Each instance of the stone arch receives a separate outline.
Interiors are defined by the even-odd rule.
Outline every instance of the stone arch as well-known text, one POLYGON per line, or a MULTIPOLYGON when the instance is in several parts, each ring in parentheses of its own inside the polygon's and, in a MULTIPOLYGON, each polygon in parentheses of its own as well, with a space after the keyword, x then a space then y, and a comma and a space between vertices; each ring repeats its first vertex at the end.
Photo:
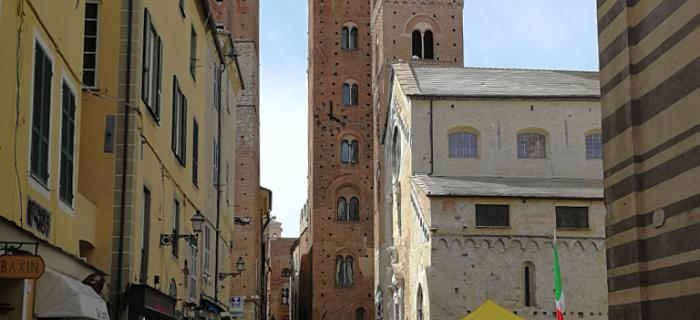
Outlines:
POLYGON ((461 248, 462 246, 462 244, 460 240, 459 239, 455 239, 450 242, 450 247, 453 248, 461 248))
POLYGON ((525 246, 526 251, 527 250, 534 249, 534 251, 540 251, 541 249, 541 247, 539 243, 534 240, 528 240, 525 246))
POLYGON ((423 32, 427 30, 431 30, 434 34, 438 34, 442 33, 439 23, 435 19, 428 15, 420 14, 413 17, 406 22, 404 26, 404 34, 410 35, 415 30, 419 30, 423 32))
POLYGON ((522 251, 526 250, 525 249, 523 242, 518 239, 511 239, 509 243, 509 246, 510 248, 519 249, 522 251))
POLYGON ((504 240, 503 239, 499 239, 494 242, 494 249, 500 250, 502 252, 506 252, 506 245, 504 240))
POLYGON ((570 249, 571 250, 580 249, 581 251, 585 251, 585 250, 584 246, 582 242, 577 240, 578 241, 575 241, 570 249))
POLYGON ((448 243, 446 239, 440 239, 438 242, 438 248, 444 247, 446 249, 450 248, 449 247, 448 243))

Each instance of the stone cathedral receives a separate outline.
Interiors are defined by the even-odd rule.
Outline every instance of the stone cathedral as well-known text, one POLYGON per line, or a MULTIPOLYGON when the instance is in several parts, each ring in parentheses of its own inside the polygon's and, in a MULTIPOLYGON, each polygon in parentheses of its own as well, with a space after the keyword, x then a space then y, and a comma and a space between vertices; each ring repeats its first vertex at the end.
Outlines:
POLYGON ((564 285, 573 291, 568 316, 597 320, 606 318, 604 224, 599 86, 596 72, 464 68, 463 0, 368 1, 309 0, 309 200, 302 216, 300 242, 299 310, 294 319, 417 319, 461 319, 489 300, 526 319, 553 318, 552 233, 559 231, 564 285))

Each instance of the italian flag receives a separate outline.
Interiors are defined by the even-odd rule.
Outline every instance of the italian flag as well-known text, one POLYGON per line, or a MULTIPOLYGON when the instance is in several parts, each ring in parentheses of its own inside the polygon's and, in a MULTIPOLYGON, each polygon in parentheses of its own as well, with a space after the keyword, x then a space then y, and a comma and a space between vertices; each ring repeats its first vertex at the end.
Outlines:
POLYGON ((565 297, 563 291, 560 272, 559 261, 557 250, 556 239, 555 235, 554 242, 554 269, 555 291, 556 317, 557 320, 564 320, 563 315, 565 311, 565 297))

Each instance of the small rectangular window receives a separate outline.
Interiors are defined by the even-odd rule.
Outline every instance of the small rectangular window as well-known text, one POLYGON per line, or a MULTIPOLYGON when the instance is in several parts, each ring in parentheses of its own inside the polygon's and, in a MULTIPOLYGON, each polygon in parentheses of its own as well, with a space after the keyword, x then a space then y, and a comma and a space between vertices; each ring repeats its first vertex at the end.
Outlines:
POLYGON ((593 159, 602 159, 603 154, 602 153, 602 138, 601 134, 590 134, 585 137, 586 147, 586 159, 592 160, 593 159))
POLYGON ((199 127, 197 122, 193 119, 193 139, 192 162, 192 181, 195 186, 199 185, 198 184, 198 163, 199 145, 198 141, 199 133, 199 127))
POLYGON ((75 122, 76 99, 74 94, 65 82, 62 86, 62 110, 61 114, 62 124, 60 156, 60 165, 59 198, 68 205, 72 206, 74 190, 74 164, 75 122))
POLYGON ((589 208, 587 207, 578 207, 560 206, 556 206, 556 224, 557 228, 565 228, 584 229, 589 228, 588 212, 589 208))
POLYGON ((51 100, 52 90, 51 86, 52 78, 52 62, 40 44, 35 42, 34 63, 34 75, 32 120, 30 162, 30 171, 31 175, 43 184, 47 185, 49 177, 49 153, 51 110, 51 100))
MULTIPOLYGON (((174 200, 173 218, 172 225, 172 234, 174 235, 178 235, 179 233, 179 228, 180 208, 180 204, 178 200, 174 200)), ((172 255, 176 257, 178 257, 179 248, 178 243, 180 243, 176 240, 173 240, 172 245, 172 255)))
POLYGON ((98 22, 99 6, 97 2, 87 2, 86 5, 84 25, 83 70, 83 82, 84 86, 92 88, 96 87, 97 67, 97 50, 99 26, 98 22))
POLYGON ((196 80, 196 62, 197 58, 196 54, 197 48, 197 35, 194 29, 194 27, 193 26, 191 30, 190 55, 190 72, 194 80, 195 78, 196 80))
POLYGON ((510 227, 509 218, 509 205, 476 205, 476 227, 510 227))
POLYGON ((173 78, 173 107, 172 130, 171 147, 173 152, 180 163, 180 164, 184 166, 186 162, 186 134, 187 112, 187 100, 180 88, 179 83, 176 77, 173 78))

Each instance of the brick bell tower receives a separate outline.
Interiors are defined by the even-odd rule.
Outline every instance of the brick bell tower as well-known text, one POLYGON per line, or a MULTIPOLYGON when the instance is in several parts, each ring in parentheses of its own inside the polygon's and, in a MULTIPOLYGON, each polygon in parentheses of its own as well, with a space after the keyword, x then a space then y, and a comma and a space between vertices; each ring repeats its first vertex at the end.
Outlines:
POLYGON ((384 310, 391 308, 391 293, 386 290, 392 282, 392 277, 402 277, 394 273, 389 249, 395 245, 392 239, 392 209, 390 205, 381 202, 382 194, 390 194, 394 186, 381 184, 380 174, 391 172, 391 168, 381 160, 381 155, 385 147, 382 141, 392 141, 391 132, 385 133, 384 129, 391 93, 392 63, 400 61, 424 64, 455 65, 462 66, 464 62, 463 39, 463 0, 421 0, 409 2, 386 0, 373 0, 371 11, 372 62, 372 104, 374 112, 373 124, 374 130, 373 139, 375 159, 374 194, 374 246, 376 258, 374 262, 375 276, 375 296, 379 298, 374 304, 381 304, 384 310))
POLYGON ((311 299, 312 319, 369 319, 373 312, 374 273, 373 226, 373 116, 371 87, 370 2, 365 1, 309 0, 309 160, 309 187, 308 192, 310 209, 309 232, 309 247, 305 253, 310 257, 311 292, 301 293, 303 299, 311 299))

